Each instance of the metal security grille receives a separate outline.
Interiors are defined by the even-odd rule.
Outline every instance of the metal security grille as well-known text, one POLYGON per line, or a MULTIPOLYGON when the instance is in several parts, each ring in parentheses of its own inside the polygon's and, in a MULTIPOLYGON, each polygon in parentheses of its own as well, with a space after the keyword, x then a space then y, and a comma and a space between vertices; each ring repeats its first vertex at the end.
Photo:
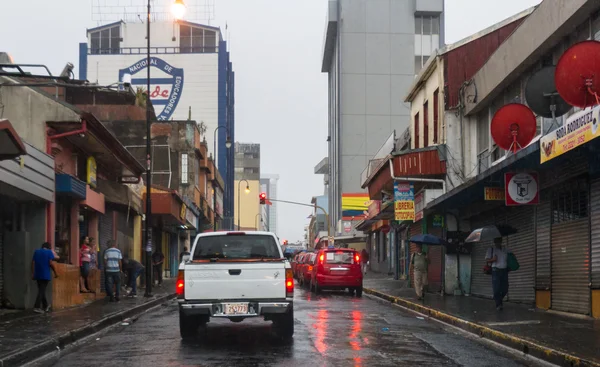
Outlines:
POLYGON ((600 289, 600 179, 596 179, 591 182, 590 216, 591 230, 591 279, 593 289, 600 289))
MULTIPOLYGON (((491 298, 493 294, 491 276, 483 273, 483 268, 485 264, 485 256, 488 249, 493 246, 493 241, 486 241, 473 244, 472 254, 471 271, 471 294, 491 298)), ((471 227, 472 230, 488 225, 496 224, 495 210, 492 210, 472 218, 471 227)))
POLYGON ((553 189, 551 207, 552 213, 552 300, 551 307, 556 310, 585 314, 589 314, 590 308, 590 259, 589 246, 590 240, 589 215, 589 185, 586 178, 578 178, 553 189))
POLYGON ((0 305, 4 305, 4 296, 3 289, 4 291, 3 283, 4 279, 3 274, 3 260, 4 250, 3 245, 4 233, 1 229, 0 232, 0 305))
POLYGON ((537 263, 536 270, 536 289, 541 290, 550 290, 551 286, 551 203, 547 201, 539 204, 537 208, 536 217, 536 252, 537 250, 536 259, 537 263))
POLYGON ((520 265, 519 271, 509 272, 509 283, 508 300, 514 302, 535 303, 535 290, 534 286, 535 276, 535 233, 534 218, 535 214, 533 206, 519 206, 507 211, 506 219, 506 223, 517 230, 517 233, 506 238, 506 243, 508 251, 514 253, 520 265))

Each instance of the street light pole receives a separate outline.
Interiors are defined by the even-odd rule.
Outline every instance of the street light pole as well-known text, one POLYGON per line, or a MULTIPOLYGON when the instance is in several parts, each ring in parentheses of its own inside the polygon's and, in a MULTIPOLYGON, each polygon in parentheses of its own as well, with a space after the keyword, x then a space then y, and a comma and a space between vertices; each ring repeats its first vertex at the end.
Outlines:
POLYGON ((241 197, 240 188, 241 182, 245 181, 247 186, 246 187, 246 193, 247 195, 250 191, 249 184, 248 180, 244 179, 243 179, 238 182, 238 221, 237 219, 238 225, 238 231, 240 228, 240 222, 241 216, 240 218, 241 208, 241 197))
MULTIPOLYGON (((230 149, 232 144, 230 137, 230 132, 228 126, 218 126, 214 131, 213 147, 214 161, 214 170, 217 170, 217 157, 218 155, 216 149, 217 135, 217 131, 222 128, 225 128, 227 132, 227 136, 225 145, 227 149, 230 149)), ((217 231, 216 214, 216 181, 217 183, 216 176, 216 172, 213 172, 213 176, 216 178, 213 181, 213 231, 215 232, 217 231)))
POLYGON ((259 230, 258 225, 258 219, 260 215, 261 218, 261 223, 263 222, 262 219, 262 217, 260 213, 258 213, 255 217, 255 226, 257 231, 259 230))
POLYGON ((150 47, 151 43, 150 38, 151 8, 151 0, 148 0, 147 7, 147 53, 146 57, 147 65, 146 114, 146 158, 147 162, 146 171, 146 204, 145 223, 146 227, 145 238, 145 247, 146 255, 145 264, 146 271, 145 278, 146 285, 144 297, 152 297, 152 264, 151 260, 152 254, 151 229, 152 224, 151 211, 151 162, 152 158, 151 149, 151 129, 150 90, 151 60, 150 47))
POLYGON ((309 207, 316 208, 322 210, 326 217, 327 227, 327 232, 329 238, 330 232, 330 227, 329 216, 326 210, 320 206, 315 205, 311 204, 307 204, 298 202, 289 201, 273 199, 268 199, 269 201, 274 202, 278 202, 296 205, 309 207))

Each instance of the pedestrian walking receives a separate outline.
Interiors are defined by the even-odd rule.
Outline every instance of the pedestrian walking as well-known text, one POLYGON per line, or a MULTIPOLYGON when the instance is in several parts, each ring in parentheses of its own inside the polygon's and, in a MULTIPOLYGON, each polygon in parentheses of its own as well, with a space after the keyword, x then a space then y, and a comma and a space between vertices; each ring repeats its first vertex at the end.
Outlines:
POLYGON ((89 288, 88 279, 90 270, 91 254, 92 250, 89 244, 89 236, 81 236, 80 247, 80 293, 92 293, 89 288))
POLYGON ((110 302, 120 301, 121 280, 122 264, 122 256, 121 252, 117 247, 117 243, 113 240, 109 240, 107 244, 109 248, 105 251, 104 256, 105 267, 106 289, 110 302))
POLYGON ((363 249, 361 252, 361 256, 362 268, 363 274, 365 274, 366 276, 367 271, 367 267, 369 260, 369 255, 366 249, 363 249))
POLYGON ((486 262, 492 269, 492 279, 493 295, 498 312, 503 309, 503 298, 507 295, 509 287, 507 259, 508 255, 507 250, 502 247, 502 238, 496 238, 494 241, 494 247, 489 248, 486 254, 486 262))
POLYGON ((190 252, 189 252, 187 247, 184 247, 184 249, 180 254, 179 256, 180 260, 180 264, 183 260, 183 256, 189 256, 190 254, 190 252))
POLYGON ((410 264, 413 270, 415 291, 418 299, 423 301, 424 297, 423 289, 428 283, 428 267, 429 261, 428 254, 422 250, 422 244, 415 243, 417 251, 411 255, 411 259, 410 264))
POLYGON ((56 279, 58 276, 53 262, 56 258, 50 244, 46 242, 42 246, 41 248, 35 251, 32 260, 32 279, 36 281, 38 288, 38 292, 34 306, 34 312, 39 313, 50 312, 50 307, 46 295, 47 287, 51 279, 51 271, 53 271, 56 279))
POLYGON ((155 276, 158 281, 158 285, 162 285, 163 277, 162 269, 165 258, 160 248, 158 248, 154 253, 152 256, 153 268, 154 268, 155 276))
POLYGON ((133 297, 137 297, 137 278, 144 272, 145 268, 141 263, 135 260, 125 256, 123 260, 123 268, 127 275, 128 281, 128 285, 131 289, 127 296, 133 297))

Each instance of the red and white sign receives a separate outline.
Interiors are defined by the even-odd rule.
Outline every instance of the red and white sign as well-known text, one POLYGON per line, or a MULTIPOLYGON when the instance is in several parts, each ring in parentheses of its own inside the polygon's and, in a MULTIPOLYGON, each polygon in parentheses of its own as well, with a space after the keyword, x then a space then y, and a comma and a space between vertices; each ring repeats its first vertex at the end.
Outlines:
POLYGON ((418 194, 415 197, 414 203, 415 207, 415 217, 414 222, 418 222, 419 220, 423 219, 423 211, 425 207, 424 195, 424 191, 423 191, 418 194))
POLYGON ((529 205, 534 205, 539 203, 539 177, 537 172, 529 172, 525 173, 505 173, 505 202, 506 206, 529 205))

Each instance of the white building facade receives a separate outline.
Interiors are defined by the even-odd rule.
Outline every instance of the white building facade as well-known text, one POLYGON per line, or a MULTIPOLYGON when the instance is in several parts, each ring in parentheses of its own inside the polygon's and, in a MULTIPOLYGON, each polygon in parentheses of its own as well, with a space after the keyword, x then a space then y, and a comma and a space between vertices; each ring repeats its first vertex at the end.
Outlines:
MULTIPOLYGON (((151 22, 150 96, 158 121, 193 119, 202 123, 205 128, 203 133, 212 154, 216 155, 218 168, 225 182, 224 216, 230 216, 233 209, 232 193, 233 177, 233 152, 226 149, 225 144, 227 136, 234 142, 234 74, 227 45, 219 28, 183 21, 173 22, 151 22), (216 149, 217 153, 213 152, 215 133, 217 138, 216 149)), ((80 57, 79 78, 105 86, 120 83, 129 83, 135 91, 138 87, 146 91, 147 77, 147 32, 145 23, 119 21, 87 30, 87 42, 79 45, 80 57)))

